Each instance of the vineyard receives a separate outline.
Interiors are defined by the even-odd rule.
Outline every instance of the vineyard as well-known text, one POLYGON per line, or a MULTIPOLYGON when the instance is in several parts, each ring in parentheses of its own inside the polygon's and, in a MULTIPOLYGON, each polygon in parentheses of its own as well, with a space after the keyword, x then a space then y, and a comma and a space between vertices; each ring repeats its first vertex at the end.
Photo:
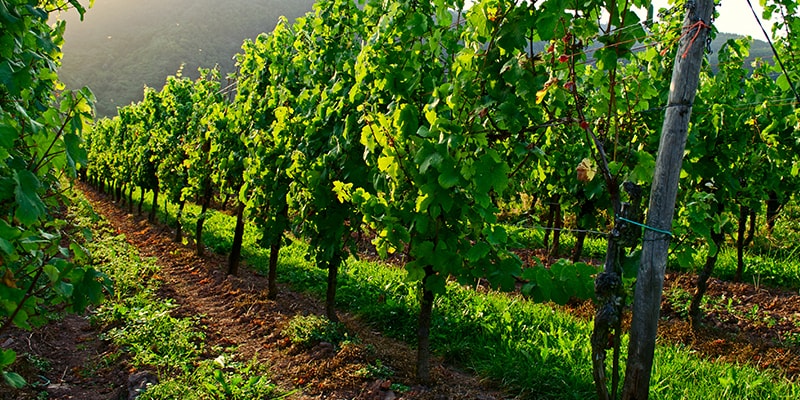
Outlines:
POLYGON ((679 1, 669 9, 654 10, 648 1, 482 0, 467 8, 462 0, 317 0, 312 13, 243 43, 234 74, 222 77, 217 69, 199 69, 194 80, 178 70, 160 90, 145 87, 143 101, 119 108, 116 117, 93 120, 92 91, 65 92, 56 75, 65 23, 48 24, 49 13, 71 7, 86 12, 78 0, 0 1, 0 81, 0 365, 5 391, 37 385, 18 371, 21 349, 7 347, 19 329, 42 331, 65 313, 90 311, 104 338, 123 351, 131 371, 157 370, 164 381, 144 390, 144 398, 187 398, 186 386, 199 398, 325 398, 625 398, 790 398, 798 395, 798 369, 800 263, 797 259, 800 212, 794 195, 800 188, 800 137, 798 133, 797 4, 784 0, 766 0, 764 17, 774 17, 773 56, 748 63, 750 40, 728 40, 711 66, 705 56, 713 35, 714 1, 679 1), (189 297, 194 287, 210 302, 246 319, 269 342, 258 346, 310 353, 306 366, 328 358, 327 366, 289 378, 264 365, 281 361, 263 357, 251 338, 226 332, 200 307, 158 305, 168 288, 189 297), (372 338, 379 331, 396 343, 372 338))

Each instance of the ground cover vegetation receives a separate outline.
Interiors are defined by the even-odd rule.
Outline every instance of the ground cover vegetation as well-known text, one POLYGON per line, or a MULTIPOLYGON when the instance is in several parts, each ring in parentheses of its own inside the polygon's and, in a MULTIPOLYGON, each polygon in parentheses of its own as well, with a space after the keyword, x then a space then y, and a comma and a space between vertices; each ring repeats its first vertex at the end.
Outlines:
MULTIPOLYGON (((93 239, 86 244, 92 256, 92 264, 114 282, 114 293, 103 304, 92 310, 89 323, 100 332, 100 338, 112 344, 114 350, 105 352, 94 368, 103 369, 115 364, 126 366, 137 373, 131 375, 136 382, 120 388, 119 382, 107 382, 113 388, 140 394, 139 398, 167 399, 171 398, 192 399, 223 398, 234 399, 279 398, 287 395, 268 379, 267 366, 254 360, 235 359, 235 348, 218 346, 209 349, 201 315, 180 316, 174 311, 179 307, 175 300, 158 295, 164 280, 158 275, 163 272, 156 258, 142 258, 138 250, 115 228, 93 211, 90 204, 81 196, 73 200, 75 207, 72 218, 78 226, 91 227, 93 239)), ((83 371, 88 376, 92 371, 83 371)))
MULTIPOLYGON (((68 165, 80 164, 82 177, 133 208, 133 189, 140 188, 139 210, 149 190, 151 219, 157 215, 160 192, 164 203, 161 215, 168 220, 167 204, 175 204, 176 241, 181 241, 187 200, 202 204, 195 227, 196 252, 203 251, 203 228, 212 200, 224 205, 232 198, 236 217, 227 272, 237 274, 248 220, 253 222, 260 247, 269 248, 269 296, 275 296, 278 263, 287 231, 304 242, 303 253, 325 273, 326 315, 335 322, 337 296, 346 296, 339 270, 350 271, 359 241, 368 238, 378 255, 400 261, 406 273, 401 287, 414 300, 406 317, 417 346, 417 380, 431 382, 430 347, 438 348, 434 306, 444 309, 464 286, 518 292, 535 300, 559 303, 598 296, 600 303, 593 333, 566 337, 581 328, 565 328, 544 336, 567 340, 563 347, 586 352, 583 356, 558 358, 571 370, 582 359, 586 376, 568 375, 561 383, 588 382, 580 398, 594 391, 602 398, 681 393, 671 382, 658 381, 660 369, 630 376, 620 393, 623 310, 631 300, 639 266, 642 216, 660 203, 641 204, 653 181, 659 141, 670 85, 665 79, 691 51, 700 54, 709 30, 693 2, 660 11, 660 20, 642 20, 631 10, 646 3, 593 2, 576 9, 556 0, 537 3, 485 0, 466 11, 462 2, 371 1, 358 8, 352 1, 318 1, 313 12, 291 25, 283 19, 273 32, 243 44, 234 95, 223 92, 216 72, 203 70, 195 81, 176 73, 159 92, 146 88, 143 101, 120 109, 118 117, 98 121, 83 133, 89 161, 81 160, 77 137, 64 136, 68 165), (518 249, 517 234, 498 218, 523 205, 527 208, 516 220, 540 224, 544 257, 529 257, 518 249), (611 230, 602 271, 583 257, 588 232, 611 230), (577 230, 569 261, 560 260, 563 228, 577 230), (607 350, 613 350, 610 367, 604 363, 607 350), (594 368, 594 388, 587 372, 594 368)), ((798 172, 794 72, 758 59, 752 71, 744 68, 749 43, 733 40, 721 49, 718 68, 701 70, 675 210, 656 210, 676 218, 670 226, 646 228, 645 240, 668 240, 676 263, 688 269, 703 261, 687 315, 694 330, 702 329, 703 295, 723 248, 732 244, 738 254, 735 280, 760 273, 744 266, 749 247, 785 252, 756 244, 756 234, 769 233, 797 187, 798 172), (756 229, 762 219, 767 229, 756 229)), ((776 37, 777 55, 794 60, 796 6, 774 1, 766 11, 782 17, 776 29, 786 29, 791 34, 776 37)), ((759 397, 795 390, 769 379, 737 380, 738 369, 717 381, 724 387, 741 383, 743 390, 775 390, 759 397)), ((24 220, 30 196, 18 178, 10 215, 24 220)), ((531 333, 533 348, 508 350, 550 359, 550 348, 531 333)), ((628 367, 638 371, 653 361, 638 351, 627 355, 628 367)), ((484 314, 508 319, 504 323, 525 320, 504 308, 484 314)), ((368 280, 378 272, 358 273, 368 280)), ((547 379, 530 377, 535 386, 547 379)), ((655 324, 658 312, 646 316, 655 324)))
MULTIPOLYGON (((222 371, 231 371, 231 365, 246 364, 252 357, 236 348, 267 349, 262 341, 283 349, 289 343, 297 344, 286 349, 291 353, 307 351, 316 365, 339 364, 355 349, 370 349, 366 332, 380 329, 383 335, 414 343, 418 302, 416 285, 405 280, 400 264, 379 263, 373 252, 372 261, 349 260, 341 272, 337 310, 357 314, 365 326, 355 329, 351 317, 344 317, 348 325, 325 323, 324 306, 317 306, 310 315, 297 312, 306 308, 298 297, 287 292, 273 302, 265 299, 266 285, 242 269, 243 285, 231 288, 229 279, 223 279, 225 258, 216 256, 209 273, 202 273, 202 264, 190 256, 194 247, 188 240, 184 245, 174 243, 175 218, 168 219, 172 229, 149 228, 144 215, 133 219, 124 204, 111 204, 112 194, 102 204, 96 200, 94 205, 113 218, 114 224, 131 225, 115 229, 108 239, 97 240, 90 248, 99 260, 111 259, 131 277, 120 280, 120 290, 143 283, 142 276, 153 275, 155 280, 173 281, 191 277, 182 291, 173 286, 157 292, 170 293, 202 292, 217 298, 218 308, 242 304, 234 314, 244 314, 247 327, 274 318, 251 309, 293 309, 298 318, 289 318, 278 330, 265 329, 254 344, 248 330, 218 330, 202 326, 222 316, 213 312, 196 318, 199 305, 182 305, 167 299, 169 314, 157 313, 151 319, 159 321, 170 315, 187 317, 186 323, 199 330, 183 329, 185 335, 205 334, 206 340, 223 343, 226 364, 222 371), (150 248, 161 248, 158 262, 172 267, 155 272, 154 259, 141 262, 120 255, 108 242, 127 242, 150 248), (333 359, 315 358, 327 351, 324 343, 335 344, 333 359), (130 266, 147 270, 136 273, 130 266), (244 288, 256 286, 251 293, 244 288)), ((453 282, 448 285, 447 294, 437 300, 432 326, 434 352, 449 363, 474 370, 504 388, 505 395, 456 383, 435 363, 436 392, 452 398, 564 398, 595 398, 591 380, 585 372, 589 365, 588 333, 592 330, 588 314, 574 309, 565 309, 481 289, 466 288, 453 282), (452 385, 455 390, 440 389, 452 385)), ((746 366, 720 361, 732 348, 713 352, 670 341, 680 336, 669 334, 657 357, 653 398, 701 398, 720 395, 747 398, 791 398, 797 389, 778 375, 760 370, 764 364, 743 358, 737 359, 746 366), (692 374, 680 373, 687 370, 697 371, 692 374)), ((376 377, 391 380, 395 394, 412 398, 433 398, 430 392, 420 392, 413 377, 413 364, 397 352, 369 357, 352 367, 327 372, 324 379, 310 376, 307 371, 290 381, 306 394, 323 393, 349 393, 332 390, 330 380, 358 382, 354 392, 363 394, 376 377)), ((328 274, 306 258, 308 244, 294 237, 281 253, 279 278, 297 290, 307 290, 324 299, 328 274)), ((204 236, 211 249, 231 249, 236 217, 219 211, 210 211, 204 236)), ((266 278, 270 255, 269 249, 258 246, 257 228, 251 223, 246 227, 242 260, 266 278)), ((157 371, 162 380, 183 382, 191 387, 196 382, 218 382, 211 372, 188 360, 188 378, 165 379, 175 371, 167 367, 147 367, 157 371)), ((138 308, 132 307, 130 328, 120 321, 100 325, 130 334, 128 341, 150 317, 138 308)), ((260 373, 270 377, 283 369, 268 358, 259 358, 260 373)), ((202 207, 187 204, 185 226, 193 225, 202 207)), ((207 347, 201 359, 220 367, 217 350, 207 347)), ((105 363, 129 363, 126 351, 114 357, 103 351, 105 363)), ((148 347, 140 353, 151 362, 158 359, 162 347, 148 347)), ((707 310, 730 307, 715 292, 707 310)), ((768 313, 753 313, 743 306, 742 317, 761 319, 768 313)), ((692 289, 691 281, 667 291, 671 294, 692 289)), ((155 386, 150 394, 154 398, 170 398, 162 395, 165 386, 155 386)), ((179 204, 168 203, 168 211, 174 216, 179 204)), ((110 303, 100 308, 107 311, 121 309, 110 303)), ((717 334, 708 343, 728 341, 717 334)), ((203 342, 191 341, 190 353, 203 342)), ((768 311, 771 294, 761 306, 768 311)), ((602 246, 600 239, 587 247, 602 246)), ((146 197, 145 206, 151 205, 152 196, 146 197)), ((171 350, 164 359, 176 358, 171 350)), ((165 332, 150 327, 145 332, 165 332)), ((592 308, 590 302, 578 307, 592 308)), ((372 345, 386 347, 385 341, 372 345)))

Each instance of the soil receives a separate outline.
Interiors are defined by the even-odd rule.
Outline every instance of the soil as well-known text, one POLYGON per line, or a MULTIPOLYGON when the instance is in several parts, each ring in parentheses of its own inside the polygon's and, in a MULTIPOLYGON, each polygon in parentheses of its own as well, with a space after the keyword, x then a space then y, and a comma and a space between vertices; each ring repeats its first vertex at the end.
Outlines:
MULTIPOLYGON (((500 399, 508 397, 479 378, 435 359, 431 362, 433 385, 414 385, 415 350, 406 343, 384 337, 354 316, 340 311, 339 316, 349 332, 360 339, 358 344, 348 344, 337 350, 323 344, 310 349, 294 346, 280 332, 294 315, 324 315, 324 304, 321 300, 280 286, 277 300, 266 300, 267 278, 256 274, 244 266, 237 277, 226 275, 227 258, 207 251, 204 257, 196 257, 192 247, 173 242, 174 232, 164 227, 147 223, 146 217, 129 214, 126 207, 120 207, 108 197, 84 185, 78 185, 97 212, 146 257, 156 257, 161 268, 159 275, 163 281, 157 295, 173 299, 179 306, 172 313, 174 317, 202 316, 200 323, 205 329, 207 350, 215 347, 234 348, 240 360, 250 361, 255 357, 270 366, 270 379, 286 391, 301 390, 287 398, 291 400, 336 399, 387 400, 392 399, 500 399), (358 371, 377 360, 394 370, 391 380, 411 387, 402 393, 391 390, 393 381, 383 379, 366 379, 358 371)), ((37 392, 46 391, 52 399, 79 399, 94 400, 127 398, 128 379, 135 373, 123 359, 112 363, 104 361, 114 348, 97 337, 101 332, 91 326, 84 316, 68 316, 61 321, 31 332, 18 331, 7 338, 5 348, 12 348, 37 360, 51 360, 44 377, 35 376, 36 367, 23 360, 14 368, 33 383, 38 379, 36 390, 15 393, 12 398, 36 398, 37 392)), ((6 398, 0 391, 0 399, 6 398)))
MULTIPOLYGON (((205 330, 208 350, 216 346, 235 348, 241 360, 256 358, 270 366, 270 379, 286 390, 302 389, 288 399, 355 399, 384 400, 400 398, 418 399, 498 399, 511 397, 484 380, 437 359, 432 361, 434 384, 414 385, 415 350, 406 343, 384 337, 356 317, 340 311, 339 315, 348 330, 360 339, 360 343, 347 345, 337 350, 322 344, 309 349, 295 347, 280 331, 294 315, 324 314, 324 305, 319 299, 281 287, 277 300, 266 300, 266 278, 242 268, 238 277, 225 275, 226 258, 209 252, 203 257, 196 257, 191 247, 175 243, 170 229, 148 223, 146 218, 131 214, 105 196, 85 186, 79 186, 97 211, 146 257, 156 257, 162 269, 159 295, 174 299, 179 306, 174 312, 175 316, 203 316, 200 321, 205 330), (379 359, 394 371, 393 381, 412 386, 403 393, 390 391, 392 381, 367 378, 356 372, 379 359)), ((794 381, 800 376, 800 297, 797 292, 715 280, 710 280, 704 324, 695 331, 690 328, 682 309, 693 290, 696 275, 667 273, 658 341, 684 344, 708 359, 751 364, 759 368, 772 370, 794 381)), ((46 391, 52 399, 82 399, 93 400, 127 398, 128 378, 136 373, 124 359, 115 359, 116 349, 97 337, 102 333, 84 317, 72 315, 41 329, 30 332, 17 331, 0 339, 0 347, 15 349, 21 355, 15 369, 36 385, 35 389, 15 393, 13 398, 36 398, 37 392, 46 391), (42 363, 49 363, 44 376, 38 376, 42 363)), ((595 310, 591 302, 575 302, 563 308, 582 318, 591 319, 595 310)), ((0 399, 12 398, 0 391, 0 399)))

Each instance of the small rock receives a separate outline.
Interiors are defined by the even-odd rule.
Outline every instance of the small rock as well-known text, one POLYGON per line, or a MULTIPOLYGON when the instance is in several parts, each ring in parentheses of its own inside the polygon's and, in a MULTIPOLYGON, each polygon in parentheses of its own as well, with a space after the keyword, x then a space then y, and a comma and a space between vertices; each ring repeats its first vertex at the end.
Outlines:
POLYGON ((66 391, 70 389, 70 386, 66 384, 62 383, 54 384, 52 383, 48 385, 47 384, 46 389, 49 391, 66 391))
POLYGON ((147 390, 149 386, 154 385, 158 383, 158 379, 156 375, 149 371, 141 371, 128 377, 128 400, 132 400, 136 398, 147 390))

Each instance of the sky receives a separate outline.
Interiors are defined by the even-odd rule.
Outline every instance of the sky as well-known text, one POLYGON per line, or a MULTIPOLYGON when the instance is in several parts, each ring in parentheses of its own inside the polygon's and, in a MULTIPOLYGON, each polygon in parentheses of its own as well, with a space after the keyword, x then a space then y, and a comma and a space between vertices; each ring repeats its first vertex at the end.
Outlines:
MULTIPOLYGON (((719 17, 714 23, 719 32, 729 33, 733 33, 752 36, 754 39, 765 40, 764 35, 758 25, 747 3, 747 0, 716 0, 720 5, 718 7, 719 17)), ((653 0, 656 12, 661 8, 669 8, 668 0, 653 0)), ((763 9, 759 4, 759 0, 751 0, 752 3, 760 19, 763 9)), ((762 23, 768 34, 771 34, 771 25, 768 20, 762 23)), ((466 0, 466 4, 470 5, 476 1, 466 0)))
MULTIPOLYGON (((719 32, 734 33, 751 36, 755 39, 766 40, 748 5, 747 0, 716 0, 722 5, 718 6, 719 17, 714 23, 719 32)), ((656 10, 663 7, 668 8, 667 0, 653 0, 656 10)), ((751 0, 751 1, 760 19, 763 9, 759 4, 759 0, 751 0)), ((768 34, 771 34, 771 25, 768 20, 762 22, 768 34)))

